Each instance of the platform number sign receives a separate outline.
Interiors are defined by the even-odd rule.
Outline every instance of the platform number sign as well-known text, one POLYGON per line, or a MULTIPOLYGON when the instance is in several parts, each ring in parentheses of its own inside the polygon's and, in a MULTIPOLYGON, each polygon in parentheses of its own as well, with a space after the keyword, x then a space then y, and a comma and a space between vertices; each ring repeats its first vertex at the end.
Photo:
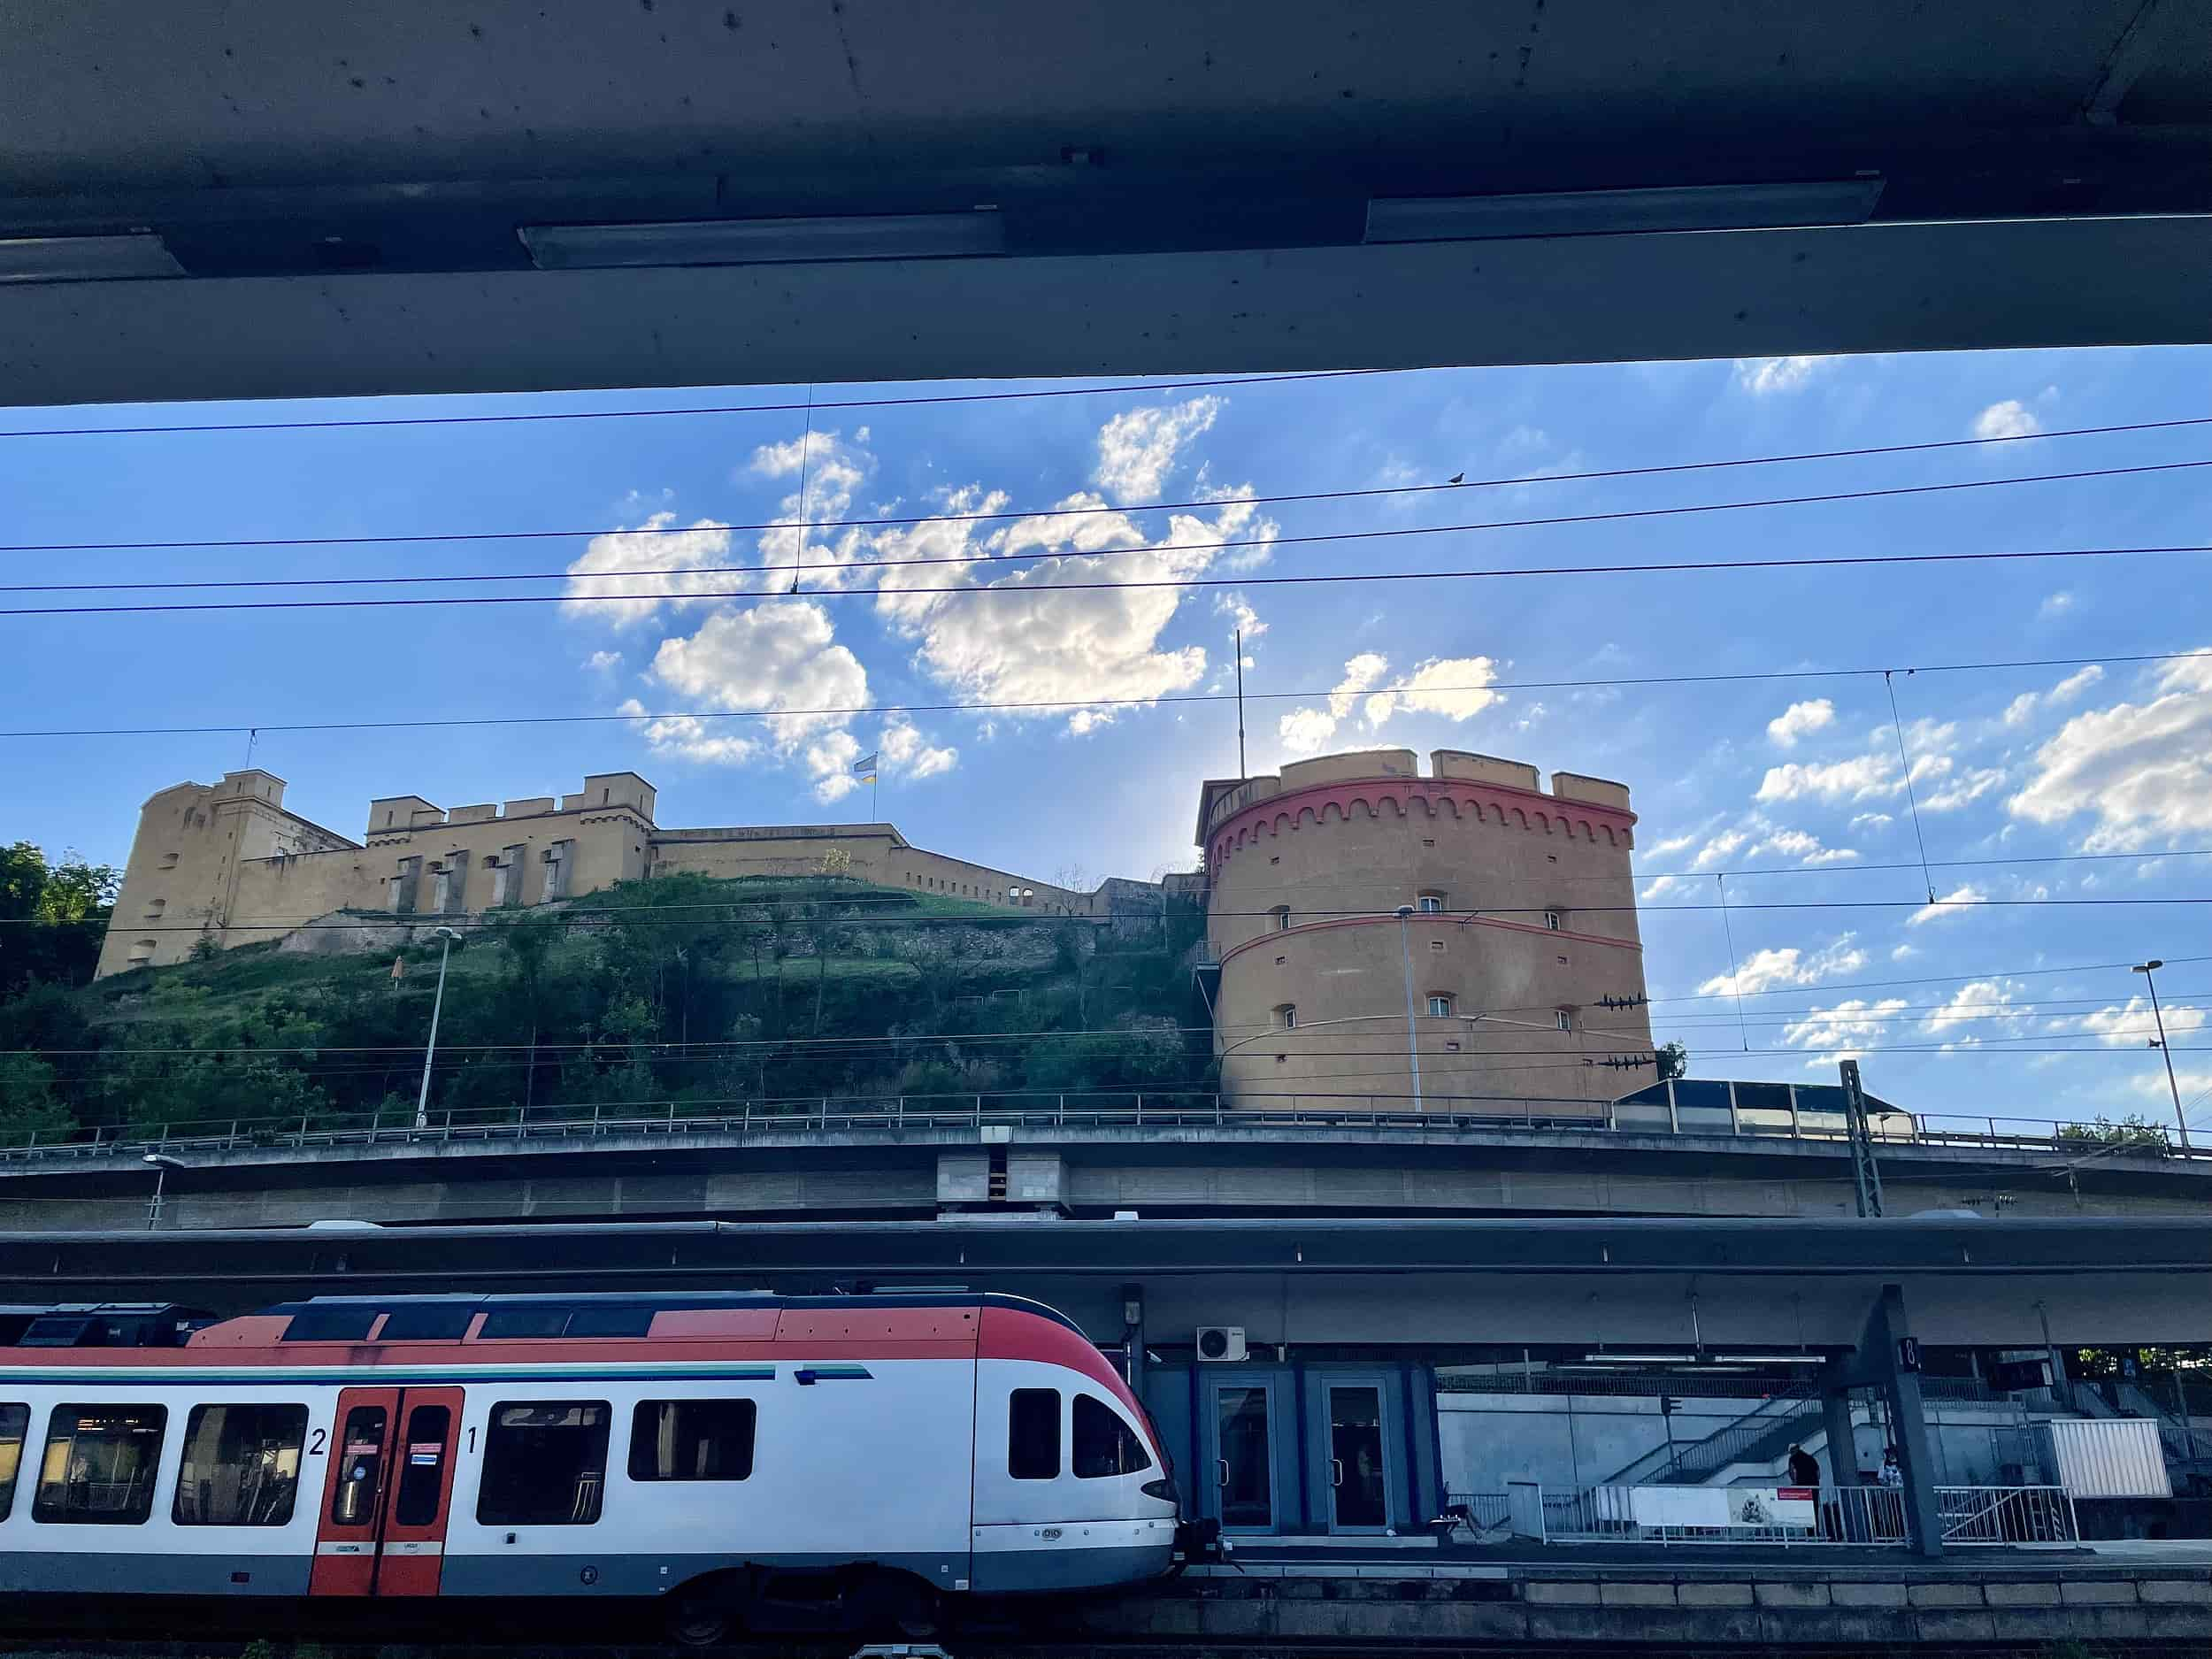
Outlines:
POLYGON ((1923 1366, 1920 1344, 1917 1339, 1908 1336, 1897 1340, 1897 1369, 1901 1373, 1917 1373, 1923 1366))

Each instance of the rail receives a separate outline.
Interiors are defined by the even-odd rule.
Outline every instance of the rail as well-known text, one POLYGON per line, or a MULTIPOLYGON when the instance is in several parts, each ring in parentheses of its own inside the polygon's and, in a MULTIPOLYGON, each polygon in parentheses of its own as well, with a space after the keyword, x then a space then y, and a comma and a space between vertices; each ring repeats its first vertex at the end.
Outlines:
POLYGON ((2001 1487, 1935 1486, 1943 1542, 1947 1546, 2070 1543, 2079 1540, 2072 1498, 2062 1487, 2052 1486, 2001 1487))
MULTIPOLYGON (((1609 1483, 1571 1493, 1541 1494, 1546 1541, 1636 1543, 1691 1546, 1904 1547, 1909 1541, 1904 1493, 1883 1486, 1801 1488, 1760 1486, 1675 1488, 1609 1483)), ((1939 1486, 1934 1488, 1942 1540, 1947 1546, 1976 1547, 2076 1543, 2079 1538, 2071 1498, 2059 1486, 1939 1486)), ((1507 1525, 1509 1499, 1505 1492, 1449 1491, 1447 1508, 1479 1535, 1507 1525)))
MULTIPOLYGON (((1660 1138, 1707 1133, 1699 1127, 1654 1130, 1621 1123, 1615 1105, 1578 1099, 1430 1095, 1423 1110, 1397 1110, 1373 1095, 1287 1093, 1230 1098, 1217 1093, 1121 1090, 697 1101, 666 1100, 617 1104, 436 1108, 419 1118, 411 1108, 350 1114, 231 1118, 79 1130, 0 1147, 0 1164, 131 1156, 418 1142, 591 1138, 618 1135, 738 1134, 978 1128, 987 1125, 1038 1128, 1224 1127, 1374 1131, 1637 1133, 1660 1138)), ((2056 1120, 1987 1117, 1979 1130, 1947 1118, 1911 1118, 1909 1131, 1893 1122, 1878 1133, 1885 1144, 1960 1148, 2078 1152, 2081 1141, 2060 1133, 2056 1120), (1999 1130, 2000 1124, 2040 1124, 2040 1134, 1999 1130)), ((1797 1114, 1787 1123, 1766 1124, 1749 1113, 1732 1113, 1729 1126, 1710 1133, 1746 1143, 1778 1139, 1839 1144, 1842 1134, 1797 1114)), ((2212 1164, 2212 1146, 2120 1148, 2114 1158, 2212 1164)))

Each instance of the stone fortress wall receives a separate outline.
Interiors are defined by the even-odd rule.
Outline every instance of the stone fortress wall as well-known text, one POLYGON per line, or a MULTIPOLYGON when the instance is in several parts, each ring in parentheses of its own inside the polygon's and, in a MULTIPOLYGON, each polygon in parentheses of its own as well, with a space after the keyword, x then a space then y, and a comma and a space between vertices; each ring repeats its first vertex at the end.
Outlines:
POLYGON ((588 775, 578 793, 444 809, 417 795, 373 799, 358 843, 284 808, 285 781, 262 770, 227 772, 218 784, 179 783, 146 802, 97 969, 98 975, 185 960, 202 938, 226 948, 272 940, 342 910, 421 917, 475 914, 581 896, 654 873, 695 872, 717 877, 816 874, 829 867, 883 886, 966 899, 1010 910, 1067 917, 1107 913, 1112 882, 1090 894, 914 847, 888 823, 660 830, 655 787, 632 772, 588 775))

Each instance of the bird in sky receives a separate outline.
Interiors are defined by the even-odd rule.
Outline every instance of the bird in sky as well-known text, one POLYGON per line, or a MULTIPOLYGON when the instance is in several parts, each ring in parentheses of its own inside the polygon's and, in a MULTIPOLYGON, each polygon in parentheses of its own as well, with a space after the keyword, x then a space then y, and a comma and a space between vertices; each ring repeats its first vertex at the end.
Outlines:
POLYGON ((1463 471, 1451 476, 1448 482, 1453 485, 1458 485, 1463 483, 1464 474, 1463 471))

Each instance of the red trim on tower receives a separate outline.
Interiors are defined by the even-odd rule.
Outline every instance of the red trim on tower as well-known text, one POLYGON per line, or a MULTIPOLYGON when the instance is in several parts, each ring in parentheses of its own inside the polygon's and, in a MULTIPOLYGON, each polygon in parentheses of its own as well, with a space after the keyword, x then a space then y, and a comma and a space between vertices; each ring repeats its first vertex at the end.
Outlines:
POLYGON ((1571 826, 1578 819, 1585 824, 1585 839, 1596 845, 1594 826, 1617 833, 1616 847, 1632 849, 1635 815, 1627 810, 1485 780, 1388 777, 1318 783, 1263 797, 1240 809, 1217 825, 1206 839, 1210 868, 1216 869, 1233 851, 1239 834, 1287 814, 1294 826, 1302 810, 1334 805, 1348 818, 1354 804, 1363 804, 1373 814, 1377 799, 1392 800, 1408 818, 1407 803, 1417 799, 1428 804, 1432 816, 1443 804, 1471 809, 1486 820, 1494 813, 1502 828, 1507 811, 1519 814, 1525 830, 1537 827, 1527 821, 1534 815, 1571 826))

